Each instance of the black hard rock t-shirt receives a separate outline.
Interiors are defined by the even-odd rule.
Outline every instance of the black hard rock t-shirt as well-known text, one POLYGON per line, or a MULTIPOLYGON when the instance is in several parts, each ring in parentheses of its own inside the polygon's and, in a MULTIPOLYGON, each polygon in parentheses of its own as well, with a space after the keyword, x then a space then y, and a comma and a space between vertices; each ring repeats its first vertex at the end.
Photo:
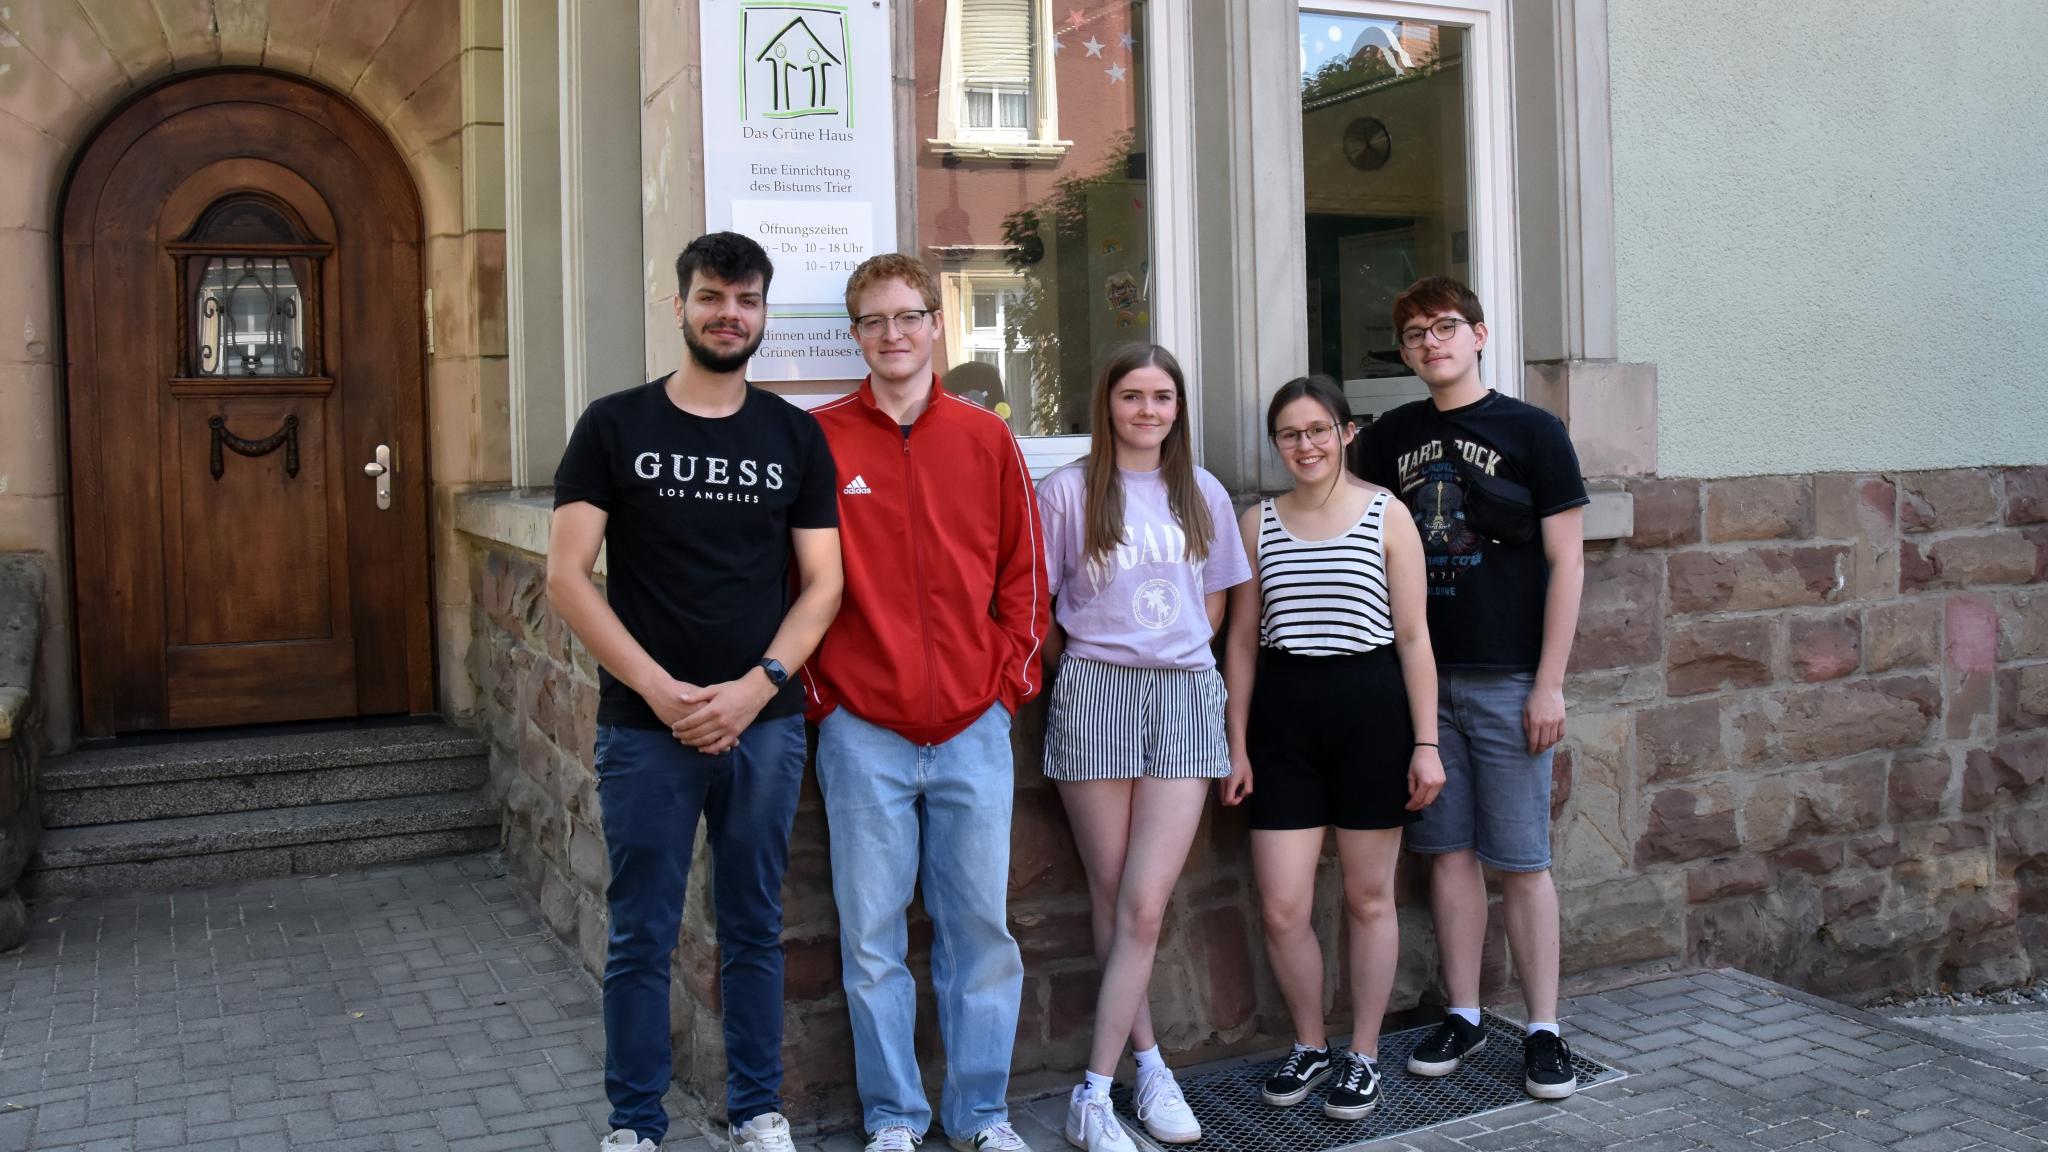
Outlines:
POLYGON ((1567 430, 1555 416, 1534 406, 1490 390, 1483 399, 1457 409, 1440 412, 1428 398, 1393 409, 1367 428, 1361 460, 1366 479, 1392 489, 1408 508, 1421 535, 1427 564, 1429 632, 1436 662, 1445 667, 1510 671, 1531 671, 1539 664, 1548 573, 1539 527, 1522 543, 1506 543, 1477 531, 1467 517, 1491 527, 1514 516, 1501 510, 1526 495, 1525 515, 1537 520, 1589 502, 1567 430))
MULTIPOLYGON (((668 398, 665 378, 593 401, 570 437, 555 478, 554 506, 584 501, 606 511, 607 599, 630 635, 673 677, 699 686, 740 678, 760 661, 791 603, 791 530, 837 527, 834 462, 815 418, 772 393, 749 386, 741 408, 731 416, 712 418, 687 414, 668 398)), ((601 668, 598 723, 647 728, 665 727, 639 694, 601 668)), ((789 715, 802 709, 801 689, 794 676, 760 713, 761 719, 789 715)))

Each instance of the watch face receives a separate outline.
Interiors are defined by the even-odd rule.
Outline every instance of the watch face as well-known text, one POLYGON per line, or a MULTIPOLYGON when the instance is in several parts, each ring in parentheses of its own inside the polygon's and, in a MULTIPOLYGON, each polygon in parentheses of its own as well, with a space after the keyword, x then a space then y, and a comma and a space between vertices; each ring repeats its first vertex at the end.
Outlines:
POLYGON ((1389 130, 1379 119, 1371 117, 1362 117, 1351 122, 1345 130, 1343 144, 1347 161, 1360 170, 1375 170, 1385 165, 1391 157, 1392 142, 1389 130))

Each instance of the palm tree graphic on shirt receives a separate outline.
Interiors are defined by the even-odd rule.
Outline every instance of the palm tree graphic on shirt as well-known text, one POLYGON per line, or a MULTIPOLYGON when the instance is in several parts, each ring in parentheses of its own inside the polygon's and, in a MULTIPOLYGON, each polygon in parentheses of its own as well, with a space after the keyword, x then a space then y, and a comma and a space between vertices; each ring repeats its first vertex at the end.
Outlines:
POLYGON ((1136 590, 1133 597, 1133 613, 1139 623, 1145 627, 1157 630, 1169 626, 1177 618, 1179 609, 1178 595, 1170 583, 1162 579, 1152 579, 1147 581, 1136 590))

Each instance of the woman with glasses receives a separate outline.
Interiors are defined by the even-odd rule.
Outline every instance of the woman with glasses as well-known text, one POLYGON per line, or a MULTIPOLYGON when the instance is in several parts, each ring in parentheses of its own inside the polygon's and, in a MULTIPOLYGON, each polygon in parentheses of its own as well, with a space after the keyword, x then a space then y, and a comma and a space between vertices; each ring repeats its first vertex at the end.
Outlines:
POLYGON ((1445 779, 1438 757, 1435 671, 1425 622, 1427 589, 1421 539, 1411 517, 1388 490, 1355 478, 1343 464, 1354 430, 1348 402, 1331 379, 1312 375, 1291 381, 1275 394, 1267 415, 1268 434, 1295 483, 1290 491, 1246 511, 1239 526, 1254 561, 1253 579, 1232 591, 1225 661, 1232 774, 1225 785, 1224 804, 1249 802, 1253 860, 1270 960, 1297 1032, 1293 1051, 1264 1083, 1263 1100, 1279 1108, 1298 1104, 1335 1073, 1322 1110, 1334 1120, 1359 1120, 1379 1104, 1378 1032, 1399 960, 1393 880, 1404 826, 1435 798, 1445 779), (1327 829, 1335 827, 1343 887, 1354 1020, 1350 1049, 1340 1056, 1329 1047, 1324 1019, 1322 951, 1311 921, 1316 873, 1327 829))
POLYGON ((1202 1132, 1159 1052, 1146 997, 1164 911, 1197 830, 1211 781, 1229 776, 1231 765, 1222 719, 1224 692, 1211 647, 1229 589, 1249 579, 1250 570, 1223 486, 1193 462, 1183 373, 1172 355, 1156 345, 1134 344, 1115 352, 1094 391, 1090 453, 1045 479, 1039 492, 1055 621, 1046 649, 1051 679, 1043 769, 1058 785, 1089 880, 1096 954, 1104 966, 1085 1081, 1074 1088, 1064 1134, 1087 1152, 1135 1152, 1109 1102, 1109 1087, 1128 1040, 1136 1051, 1136 1113, 1154 1139, 1164 1143, 1197 1142, 1202 1132))

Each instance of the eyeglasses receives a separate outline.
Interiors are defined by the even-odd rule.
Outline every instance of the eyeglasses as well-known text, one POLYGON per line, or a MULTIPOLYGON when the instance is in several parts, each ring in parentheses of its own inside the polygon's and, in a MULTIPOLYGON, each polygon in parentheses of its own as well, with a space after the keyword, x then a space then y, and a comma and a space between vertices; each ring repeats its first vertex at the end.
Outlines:
POLYGON ((1400 336, 1402 346, 1409 349, 1422 347, 1426 335, 1433 334, 1439 342, 1447 342, 1454 338, 1460 326, 1469 326, 1470 321, 1454 317, 1443 317, 1426 326, 1411 327, 1403 330, 1400 336))
POLYGON ((1329 423, 1319 422, 1300 429, 1288 428, 1279 429, 1272 435, 1276 445, 1283 450, 1292 450, 1305 441, 1312 446, 1322 446, 1328 444, 1336 430, 1335 426, 1329 423))
POLYGON ((856 318, 854 324, 860 335, 869 338, 880 336, 892 319, 897 332, 903 335, 914 335, 924 329, 931 315, 931 310, 908 310, 893 315, 873 314, 856 318))

